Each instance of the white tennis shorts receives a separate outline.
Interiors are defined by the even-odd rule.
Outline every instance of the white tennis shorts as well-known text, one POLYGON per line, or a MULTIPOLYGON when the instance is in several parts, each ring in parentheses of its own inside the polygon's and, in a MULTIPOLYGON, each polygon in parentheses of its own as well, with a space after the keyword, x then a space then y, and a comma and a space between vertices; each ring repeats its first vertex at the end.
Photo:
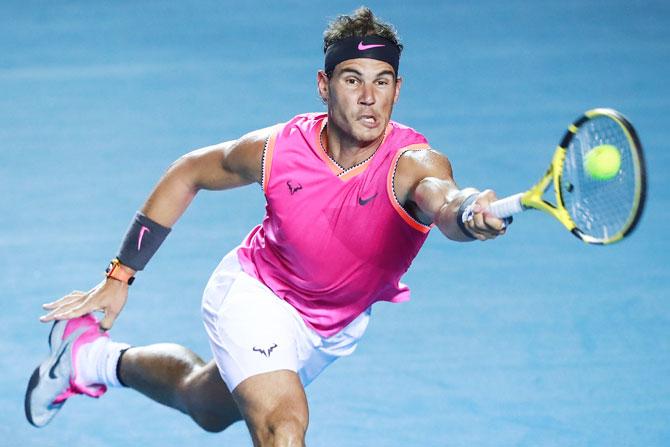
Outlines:
POLYGON ((275 295, 270 289, 256 279, 242 271, 237 256, 237 251, 233 250, 225 256, 211 276, 203 294, 202 313, 205 326, 216 363, 223 379, 231 392, 246 378, 263 373, 281 370, 290 370, 298 373, 304 387, 312 381, 330 364, 338 358, 352 354, 367 328, 370 316, 370 309, 364 312, 341 331, 333 336, 325 338, 307 326, 295 308, 275 295))

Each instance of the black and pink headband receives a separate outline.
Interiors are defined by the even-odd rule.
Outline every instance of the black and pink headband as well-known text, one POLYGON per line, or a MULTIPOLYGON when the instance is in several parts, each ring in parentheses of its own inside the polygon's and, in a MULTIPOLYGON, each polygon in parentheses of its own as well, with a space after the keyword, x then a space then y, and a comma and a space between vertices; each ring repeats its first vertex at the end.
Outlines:
POLYGON ((325 73, 331 74, 337 64, 347 60, 359 58, 367 58, 374 59, 386 62, 392 66, 397 77, 400 55, 400 49, 398 45, 383 37, 376 35, 368 35, 364 37, 356 36, 349 37, 335 42, 328 47, 325 54, 325 73))

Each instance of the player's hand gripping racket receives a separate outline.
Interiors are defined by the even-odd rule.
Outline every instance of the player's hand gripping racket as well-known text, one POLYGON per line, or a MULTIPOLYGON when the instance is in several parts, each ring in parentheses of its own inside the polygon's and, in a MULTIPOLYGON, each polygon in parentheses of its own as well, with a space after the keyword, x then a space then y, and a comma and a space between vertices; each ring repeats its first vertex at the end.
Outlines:
POLYGON ((644 206, 646 190, 645 168, 641 144, 633 127, 625 117, 614 109, 591 109, 570 125, 554 154, 550 166, 540 181, 527 191, 504 198, 491 204, 488 211, 499 218, 505 218, 531 208, 547 212, 558 220, 579 239, 592 244, 609 244, 620 240, 632 232, 639 220, 644 206), (552 185, 555 193, 554 203, 542 198, 552 185))

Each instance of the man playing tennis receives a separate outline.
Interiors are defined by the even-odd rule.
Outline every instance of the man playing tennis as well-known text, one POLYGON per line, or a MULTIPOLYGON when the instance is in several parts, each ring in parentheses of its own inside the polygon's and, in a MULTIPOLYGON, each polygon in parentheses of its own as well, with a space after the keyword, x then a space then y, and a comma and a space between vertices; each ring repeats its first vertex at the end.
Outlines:
POLYGON ((186 414, 207 431, 218 431, 243 418, 256 446, 303 446, 309 415, 304 389, 331 362, 354 351, 368 324, 371 304, 379 300, 398 302, 409 299, 409 289, 400 281, 434 224, 449 238, 458 241, 491 239, 505 232, 504 222, 483 211, 495 199, 494 192, 456 187, 448 158, 432 150, 423 135, 389 119, 403 83, 397 71, 402 47, 392 26, 377 20, 369 9, 363 8, 333 21, 324 32, 325 68, 317 73, 318 92, 327 106, 327 113, 299 115, 285 123, 249 133, 243 137, 188 153, 170 167, 130 225, 117 257, 110 263, 105 280, 88 292, 74 292, 44 307, 50 311, 40 320, 54 323, 50 337, 51 355, 33 373, 26 394, 26 415, 33 426, 45 426, 74 393, 99 397, 108 387, 127 386, 186 414), (225 256, 210 278, 203 295, 202 314, 215 360, 206 363, 185 347, 169 344, 133 347, 110 340, 107 333, 124 306, 136 271, 141 271, 200 189, 222 190, 254 183, 261 185, 267 200, 266 217, 238 247, 225 256), (105 312, 100 323, 90 314, 95 311, 105 312), (460 219, 465 212, 474 212, 471 220, 460 219))

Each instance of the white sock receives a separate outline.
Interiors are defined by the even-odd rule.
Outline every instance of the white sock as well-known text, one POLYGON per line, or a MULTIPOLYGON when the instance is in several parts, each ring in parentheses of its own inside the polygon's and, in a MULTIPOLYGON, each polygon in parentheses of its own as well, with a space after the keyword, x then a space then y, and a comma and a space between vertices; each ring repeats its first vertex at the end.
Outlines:
POLYGON ((86 385, 99 384, 103 384, 109 387, 119 387, 123 386, 117 376, 117 364, 122 351, 130 347, 128 344, 115 342, 107 337, 101 337, 93 342, 81 346, 78 352, 76 362, 78 381, 86 385))

